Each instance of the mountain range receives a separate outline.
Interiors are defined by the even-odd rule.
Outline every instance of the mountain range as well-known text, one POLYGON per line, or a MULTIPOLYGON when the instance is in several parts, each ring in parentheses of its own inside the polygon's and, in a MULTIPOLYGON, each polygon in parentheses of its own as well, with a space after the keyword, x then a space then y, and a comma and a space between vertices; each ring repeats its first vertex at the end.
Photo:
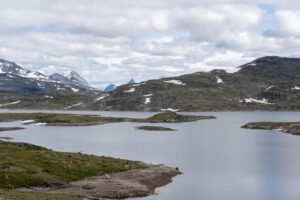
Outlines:
POLYGON ((39 72, 35 72, 25 69, 13 62, 8 61, 0 58, 0 92, 10 92, 22 94, 29 94, 46 93, 57 92, 61 91, 72 92, 80 94, 98 94, 102 92, 98 90, 89 86, 86 80, 74 71, 68 72, 64 74, 60 74, 56 73, 49 76, 43 74, 39 72))
POLYGON ((72 72, 65 74, 54 74, 50 76, 46 76, 38 72, 33 72, 23 69, 11 62, 0 60, 0 96, 0 107, 11 108, 62 109, 107 110, 148 111, 229 111, 252 110, 300 110, 300 59, 296 58, 288 58, 272 56, 257 59, 238 67, 236 72, 230 74, 224 70, 213 70, 209 72, 199 72, 178 76, 145 81, 140 83, 136 83, 131 81, 108 92, 103 92, 89 87, 86 81, 79 76, 76 72, 72 72), (44 92, 49 91, 51 95, 44 92))

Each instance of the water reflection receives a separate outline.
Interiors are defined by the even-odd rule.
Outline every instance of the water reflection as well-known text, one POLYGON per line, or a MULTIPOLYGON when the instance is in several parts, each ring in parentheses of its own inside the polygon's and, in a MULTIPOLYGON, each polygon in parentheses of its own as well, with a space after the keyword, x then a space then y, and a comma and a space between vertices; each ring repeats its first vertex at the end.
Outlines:
MULTIPOLYGON (((251 130, 241 129, 240 126, 251 121, 300 121, 300 112, 218 112, 216 113, 192 113, 196 114, 205 114, 218 116, 216 120, 206 120, 188 123, 170 124, 156 124, 179 130, 175 132, 148 132, 141 130, 136 130, 135 126, 145 124, 126 123, 108 124, 99 126, 83 127, 48 127, 30 126, 25 130, 0 133, 0 136, 7 136, 15 138, 19 141, 27 142, 43 146, 60 151, 82 152, 87 154, 104 155, 143 161, 150 163, 163 163, 170 166, 179 167, 184 174, 176 177, 173 183, 157 190, 158 194, 144 198, 137 198, 147 200, 162 199, 166 200, 183 199, 196 200, 200 199, 227 200, 237 199, 250 200, 288 200, 298 200, 300 196, 299 186, 300 182, 300 137, 294 136, 273 131, 251 130)), ((148 117, 154 113, 132 112, 87 112, 74 112, 85 114, 98 114, 108 116, 148 117)), ((2 125, 9 125, 8 122, 2 125)))

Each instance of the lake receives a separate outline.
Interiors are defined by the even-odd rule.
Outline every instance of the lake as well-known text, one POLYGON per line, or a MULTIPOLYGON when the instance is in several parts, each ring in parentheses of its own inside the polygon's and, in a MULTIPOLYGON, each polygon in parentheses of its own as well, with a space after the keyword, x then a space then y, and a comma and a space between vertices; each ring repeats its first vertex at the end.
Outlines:
MULTIPOLYGON (((176 132, 156 132, 136 130, 135 126, 148 125, 144 123, 117 123, 85 127, 58 127, 36 126, 30 125, 24 130, 5 132, 0 132, 0 137, 5 136, 15 138, 15 140, 43 146, 57 151, 78 152, 89 154, 110 156, 156 164, 164 164, 174 167, 179 167, 183 174, 175 177, 169 185, 157 189, 158 194, 143 198, 135 198, 133 199, 150 200, 158 199, 169 200, 233 200, 237 199, 248 200, 300 200, 300 136, 287 135, 278 131, 240 129, 242 125, 254 121, 300 121, 300 112, 198 112, 184 114, 211 115, 216 116, 217 119, 175 124, 154 124, 156 125, 176 129, 176 132)), ((123 116, 139 118, 150 116, 154 113, 140 112, 107 112, 85 111, 46 111, 53 112, 88 114, 97 114, 105 116, 123 116)), ((0 123, 0 127, 9 126, 19 126, 20 122, 0 123)), ((30 111, 18 111, 0 110, 0 112, 32 112, 30 111)))

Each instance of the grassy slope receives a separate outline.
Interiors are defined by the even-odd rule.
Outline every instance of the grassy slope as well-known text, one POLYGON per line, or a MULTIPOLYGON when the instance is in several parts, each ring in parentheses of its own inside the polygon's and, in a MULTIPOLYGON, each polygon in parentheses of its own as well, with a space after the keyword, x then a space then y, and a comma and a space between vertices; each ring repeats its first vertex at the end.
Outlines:
MULTIPOLYGON (((34 94, 30 95, 26 94, 19 94, 3 92, 0 91, 0 104, 10 103, 11 102, 19 101, 21 102, 17 104, 4 106, 4 108, 21 109, 64 109, 69 106, 79 103, 88 104, 93 102, 95 98, 95 96, 78 94, 67 92, 61 92, 45 94, 34 94)), ((76 107, 71 108, 73 109, 80 109, 80 106, 76 107)))
POLYGON ((0 189, 0 200, 79 200, 83 199, 75 195, 56 194, 35 193, 26 192, 22 192, 14 190, 6 190, 0 189))
POLYGON ((81 179, 101 173, 102 174, 121 171, 125 171, 134 168, 142 167, 145 165, 136 162, 108 157, 102 157, 85 155, 78 153, 62 153, 49 150, 45 148, 23 143, 9 143, 0 141, 0 188, 12 188, 23 187, 33 185, 64 184, 64 183, 81 179))
POLYGON ((163 108, 170 108, 179 109, 182 111, 201 111, 244 110, 300 110, 300 94, 298 90, 290 90, 300 80, 278 80, 258 78, 237 73, 232 74, 220 70, 207 73, 197 73, 164 79, 152 80, 147 81, 138 86, 130 85, 124 85, 109 93, 108 97, 94 103, 87 109, 100 110, 132 110, 159 111, 163 108), (243 99, 252 98, 261 100, 265 98, 272 104, 253 103, 243 103, 243 99), (167 80, 179 80, 186 85, 179 85, 163 82, 167 80), (152 94, 150 103, 145 104, 146 94, 152 94), (135 87, 135 91, 131 93, 123 92, 135 87), (217 83, 216 76, 223 80, 223 83, 217 83), (265 90, 273 84, 273 88, 265 90))

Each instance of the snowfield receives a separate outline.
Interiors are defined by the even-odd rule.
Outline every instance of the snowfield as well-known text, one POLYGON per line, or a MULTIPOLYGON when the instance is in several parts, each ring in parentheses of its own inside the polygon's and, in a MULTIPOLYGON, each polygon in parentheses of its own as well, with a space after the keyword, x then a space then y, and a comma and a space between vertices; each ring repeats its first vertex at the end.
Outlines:
POLYGON ((163 82, 168 83, 179 85, 185 85, 187 84, 183 83, 179 80, 168 80, 163 82))

